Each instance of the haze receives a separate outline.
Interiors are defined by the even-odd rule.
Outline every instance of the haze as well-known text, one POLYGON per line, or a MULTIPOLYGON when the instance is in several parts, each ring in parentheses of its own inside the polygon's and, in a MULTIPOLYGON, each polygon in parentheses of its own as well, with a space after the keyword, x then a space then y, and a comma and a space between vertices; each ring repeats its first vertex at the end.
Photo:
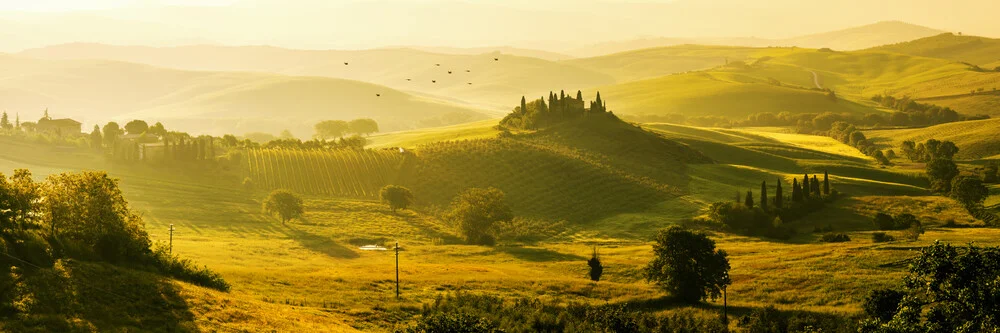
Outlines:
POLYGON ((408 0, 348 1, 338 0, 222 0, 204 1, 182 0, 43 0, 39 1, 6 1, 0 5, 0 50, 9 51, 69 42, 89 42, 150 45, 215 44, 233 45, 258 44, 296 48, 360 49, 407 45, 465 47, 498 46, 505 45, 561 52, 600 42, 653 37, 738 37, 785 38, 889 20, 895 20, 952 31, 985 36, 1000 36, 1000 26, 992 22, 1000 7, 996 1, 980 0, 938 1, 933 0, 841 1, 745 1, 741 0, 609 1, 476 1, 408 0))

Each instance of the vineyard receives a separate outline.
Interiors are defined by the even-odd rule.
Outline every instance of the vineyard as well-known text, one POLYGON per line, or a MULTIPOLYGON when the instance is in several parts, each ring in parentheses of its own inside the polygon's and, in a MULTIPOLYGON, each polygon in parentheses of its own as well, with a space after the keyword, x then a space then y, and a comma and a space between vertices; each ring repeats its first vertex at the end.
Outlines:
POLYGON ((336 150, 251 149, 246 152, 247 160, 245 172, 258 188, 274 189, 282 188, 305 194, 366 198, 376 198, 381 187, 396 181, 408 153, 402 153, 396 149, 366 150, 340 149, 336 150))

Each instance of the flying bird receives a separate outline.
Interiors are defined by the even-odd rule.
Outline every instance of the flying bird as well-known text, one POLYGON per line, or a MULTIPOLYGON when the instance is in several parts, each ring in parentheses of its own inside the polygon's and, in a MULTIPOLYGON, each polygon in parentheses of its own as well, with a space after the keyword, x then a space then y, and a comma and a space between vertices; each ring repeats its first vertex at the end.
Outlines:
POLYGON ((472 83, 470 82, 466 83, 469 85, 472 85, 472 83))
POLYGON ((379 93, 377 93, 376 96, 379 97, 382 95, 379 93))
POLYGON ((494 61, 499 61, 499 58, 494 58, 494 61))
POLYGON ((452 74, 452 71, 448 71, 448 74, 452 74))
POLYGON ((437 63, 439 64, 434 64, 437 66, 441 66, 441 64, 437 63))
POLYGON ((344 62, 344 65, 348 65, 349 63, 348 62, 344 62))
POLYGON ((471 72, 471 70, 467 69, 466 72, 471 72))
POLYGON ((436 83, 436 80, 432 80, 432 83, 436 83))
POLYGON ((410 81, 413 79, 408 78, 405 80, 410 81))

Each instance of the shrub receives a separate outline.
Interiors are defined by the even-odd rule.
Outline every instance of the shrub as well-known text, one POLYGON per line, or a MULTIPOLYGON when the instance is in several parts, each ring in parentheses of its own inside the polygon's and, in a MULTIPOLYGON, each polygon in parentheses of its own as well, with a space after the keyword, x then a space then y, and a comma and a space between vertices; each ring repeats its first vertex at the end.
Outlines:
POLYGON ((491 245, 495 244, 495 227, 497 223, 513 220, 513 213, 505 201, 503 192, 495 188, 482 189, 473 188, 464 192, 454 199, 451 205, 450 218, 456 222, 466 241, 472 244, 491 245))
POLYGON ((822 242, 832 243, 839 242, 849 242, 850 238, 847 234, 843 233, 827 233, 822 236, 821 239, 822 242))
POLYGON ((288 221, 301 217, 304 213, 304 208, 302 199, 298 196, 290 191, 282 189, 278 189, 271 192, 263 204, 263 211, 268 214, 278 217, 281 221, 283 225, 288 221))
POLYGON ((895 219, 891 215, 884 213, 878 213, 873 219, 873 224, 877 230, 896 230, 895 219))
POLYGON ((496 324, 484 318, 465 313, 433 313, 420 319, 416 325, 400 332, 413 333, 436 333, 443 332, 466 333, 483 333, 504 332, 498 328, 496 324))
POLYGON ((904 294, 898 290, 888 289, 879 289, 871 291, 866 297, 862 305, 863 310, 867 316, 877 318, 883 321, 888 321, 897 313, 899 304, 902 300, 904 294))
POLYGON ((160 273, 201 286, 227 292, 230 290, 230 285, 217 273, 206 268, 208 267, 197 268, 190 259, 182 259, 175 255, 170 254, 164 247, 160 246, 154 250, 153 256, 154 266, 160 273))
POLYGON ((904 234, 905 238, 910 241, 915 241, 919 239, 919 236, 925 232, 925 230, 918 221, 916 223, 909 225, 911 226, 905 230, 904 234))
POLYGON ((872 234, 872 236, 873 242, 878 243, 895 241, 894 237, 883 232, 877 232, 872 234))
POLYGON ((398 185, 387 185, 380 190, 380 197, 382 202, 388 204, 393 213, 400 209, 406 209, 414 202, 414 197, 409 189, 398 185))

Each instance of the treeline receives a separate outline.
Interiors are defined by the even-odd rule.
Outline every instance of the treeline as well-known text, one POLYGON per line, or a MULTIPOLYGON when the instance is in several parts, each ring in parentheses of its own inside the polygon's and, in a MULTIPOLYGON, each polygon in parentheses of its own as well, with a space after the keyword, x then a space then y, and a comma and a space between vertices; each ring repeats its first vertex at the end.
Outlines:
POLYGON ((314 126, 315 132, 315 138, 321 140, 325 140, 341 138, 349 134, 366 136, 375 133, 379 132, 379 128, 378 124, 375 120, 364 118, 349 121, 337 120, 333 120, 321 121, 314 126))
POLYGON ((856 148, 864 154, 873 158, 879 163, 883 165, 890 165, 891 163, 888 157, 877 146, 867 139, 863 132, 859 130, 853 125, 843 121, 839 121, 834 123, 829 131, 829 136, 843 143, 856 148))
POLYGON ((952 158, 960 150, 955 144, 949 141, 941 141, 934 139, 930 139, 925 142, 916 144, 912 141, 904 141, 900 148, 903 155, 914 162, 925 162, 925 171, 931 183, 931 190, 940 194, 951 197, 963 205, 972 216, 983 221, 988 225, 1000 225, 1000 217, 986 209, 983 205, 989 194, 989 190, 984 183, 997 181, 997 166, 995 162, 988 163, 981 175, 971 174, 963 174, 952 158))
POLYGON ((578 117, 597 115, 609 115, 613 117, 613 113, 607 111, 607 104, 597 91, 596 100, 590 101, 590 107, 586 109, 581 90, 577 92, 576 97, 566 95, 562 90, 558 95, 552 92, 549 93, 547 105, 544 97, 530 102, 523 96, 519 106, 501 120, 500 125, 512 129, 540 129, 578 117))
POLYGON ((773 196, 769 196, 767 181, 762 181, 757 197, 750 189, 744 194, 737 192, 735 202, 721 202, 713 203, 709 209, 709 217, 712 221, 722 224, 739 233, 750 235, 770 237, 780 239, 786 239, 794 236, 794 230, 785 225, 823 208, 827 202, 839 196, 838 192, 831 188, 828 172, 824 172, 822 181, 815 174, 810 178, 809 174, 804 175, 801 181, 797 178, 793 179, 790 193, 784 191, 783 181, 779 179, 775 184, 773 196))
MULTIPOLYGON (((156 272, 204 286, 225 291, 229 289, 229 285, 217 274, 205 268, 196 267, 190 262, 171 255, 165 247, 154 247, 146 230, 142 216, 133 210, 123 196, 116 179, 111 178, 104 172, 67 173, 51 175, 42 182, 35 182, 28 170, 16 170, 10 179, 0 174, 0 253, 0 273, 4 276, 21 276, 34 273, 39 269, 52 269, 61 259, 70 259, 104 262, 131 268, 156 272)), ((20 280, 0 279, 0 315, 31 311, 31 306, 15 306, 9 301, 30 298, 33 291, 25 288, 13 288, 20 280)))

